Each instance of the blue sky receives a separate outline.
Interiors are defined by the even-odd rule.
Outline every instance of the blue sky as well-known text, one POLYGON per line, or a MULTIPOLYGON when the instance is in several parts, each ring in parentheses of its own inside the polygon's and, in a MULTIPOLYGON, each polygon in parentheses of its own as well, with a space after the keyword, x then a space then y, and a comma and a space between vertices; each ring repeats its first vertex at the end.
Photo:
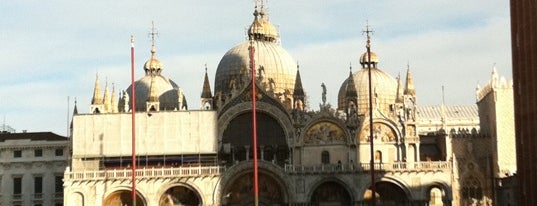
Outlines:
MULTIPOLYGON (((63 135, 67 132, 67 119, 75 97, 78 101, 78 108, 81 113, 88 112, 96 74, 99 73, 102 88, 106 80, 116 85, 116 92, 127 88, 130 83, 130 34, 136 37, 136 78, 143 76, 143 64, 150 56, 150 39, 148 35, 153 20, 159 33, 157 40, 157 56, 164 65, 163 73, 184 88, 191 109, 198 109, 205 64, 207 64, 212 86, 217 65, 226 51, 245 39, 245 30, 253 20, 253 0, 219 1, 140 1, 74 1, 62 0, 40 1, 2 1, 0 24, 0 71, 0 112, 6 123, 18 131, 27 130, 31 132, 50 131, 63 135), (68 96, 71 101, 68 109, 68 96)), ((300 64, 303 83, 313 110, 321 100, 321 82, 326 83, 328 90, 328 102, 337 106, 337 91, 348 74, 349 63, 355 70, 359 69, 358 58, 365 50, 365 38, 362 33, 367 20, 375 32, 372 38, 372 50, 380 56, 379 68, 394 76, 405 73, 407 62, 411 67, 420 105, 439 105, 442 101, 441 86, 445 87, 445 104, 474 104, 477 83, 482 86, 488 82, 494 63, 501 76, 511 79, 509 1, 485 0, 464 1, 460 0, 368 1, 358 0, 308 1, 304 0, 286 1, 274 1, 267 2, 271 22, 279 28, 283 46, 300 64)))

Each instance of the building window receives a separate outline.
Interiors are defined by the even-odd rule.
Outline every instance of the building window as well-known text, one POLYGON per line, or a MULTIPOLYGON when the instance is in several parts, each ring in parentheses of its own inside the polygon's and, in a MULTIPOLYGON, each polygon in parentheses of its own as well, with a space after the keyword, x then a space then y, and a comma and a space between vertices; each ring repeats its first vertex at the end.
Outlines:
POLYGON ((41 194, 42 192, 43 185, 42 187, 43 180, 43 177, 39 176, 35 176, 34 179, 34 193, 37 194, 41 194))
POLYGON ((41 149, 38 149, 34 150, 34 156, 37 157, 42 157, 43 155, 43 150, 41 149))
POLYGON ((58 175, 56 176, 55 177, 55 192, 58 193, 63 193, 63 176, 59 175, 58 175))
POLYGON ((474 176, 470 176, 464 179, 462 190, 462 196, 465 201, 470 202, 476 201, 479 203, 483 197, 483 194, 481 185, 479 180, 474 176))
POLYGON ((63 156, 64 151, 62 150, 64 149, 56 149, 55 151, 55 155, 58 156, 63 156))
POLYGON ((22 177, 14 177, 13 180, 13 194, 16 195, 20 195, 22 192, 22 177))
POLYGON ((330 155, 328 151, 323 151, 321 155, 321 160, 322 164, 330 164, 330 155))
POLYGON ((19 158, 22 157, 22 151, 20 150, 15 150, 13 154, 14 159, 15 158, 19 158))

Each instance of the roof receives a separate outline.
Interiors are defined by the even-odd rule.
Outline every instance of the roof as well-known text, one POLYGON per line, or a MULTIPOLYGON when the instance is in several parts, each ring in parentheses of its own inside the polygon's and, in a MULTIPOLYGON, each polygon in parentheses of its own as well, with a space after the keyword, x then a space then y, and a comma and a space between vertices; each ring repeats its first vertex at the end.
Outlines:
POLYGON ((51 132, 31 132, 27 133, 0 133, 0 142, 3 142, 7 140, 14 140, 29 139, 32 141, 64 141, 68 140, 68 138, 63 136, 61 136, 51 132))
MULTIPOLYGON (((446 119, 479 119, 477 105, 444 105, 445 111, 445 115, 446 119)), ((442 119, 442 105, 436 105, 432 106, 419 106, 417 110, 417 114, 419 119, 423 120, 424 119, 430 119, 428 120, 437 119, 442 119)))

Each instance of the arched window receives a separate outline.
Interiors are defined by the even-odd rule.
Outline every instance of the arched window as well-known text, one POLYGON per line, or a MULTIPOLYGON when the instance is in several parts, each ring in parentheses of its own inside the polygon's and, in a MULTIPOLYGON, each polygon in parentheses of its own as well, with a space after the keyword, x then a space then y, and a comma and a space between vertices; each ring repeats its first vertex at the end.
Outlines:
POLYGON ((382 163, 382 152, 378 150, 375 152, 375 162, 380 163, 382 163))
POLYGON ((442 192, 439 188, 433 187, 429 192, 429 197, 430 195, 429 202, 429 206, 441 206, 443 205, 442 198, 442 192))
POLYGON ((323 151, 321 155, 321 163, 324 164, 330 164, 330 155, 328 151, 323 151))

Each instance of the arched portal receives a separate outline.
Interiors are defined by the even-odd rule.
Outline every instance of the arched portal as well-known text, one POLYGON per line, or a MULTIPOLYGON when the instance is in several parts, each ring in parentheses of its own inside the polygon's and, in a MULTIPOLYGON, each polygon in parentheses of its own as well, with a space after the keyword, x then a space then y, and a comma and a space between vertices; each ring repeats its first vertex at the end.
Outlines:
MULTIPOLYGON (((226 186, 223 193, 221 201, 222 205, 247 206, 253 205, 254 201, 254 190, 253 171, 243 173, 234 179, 231 183, 226 186)), ((259 205, 285 205, 285 195, 286 193, 282 185, 272 176, 266 173, 259 171, 258 175, 258 179, 259 205)))
MULTIPOLYGON (((114 205, 129 206, 133 206, 132 195, 131 191, 129 190, 119 190, 112 193, 106 197, 103 203, 103 205, 114 205)), ((142 199, 139 194, 136 194, 136 206, 145 206, 146 204, 142 199)))
MULTIPOLYGON (((376 201, 378 206, 393 206, 406 205, 409 203, 409 199, 407 195, 403 189, 396 185, 390 182, 377 182, 375 185, 375 193, 376 201)), ((371 202, 372 198, 371 189, 367 189, 364 195, 364 201, 371 202)))
POLYGON ((344 206, 352 204, 352 200, 350 196, 348 191, 340 184, 336 182, 331 181, 325 182, 318 186, 314 191, 311 196, 311 200, 310 200, 313 205, 325 206, 344 206))
MULTIPOLYGON (((268 161, 272 161, 282 165, 289 156, 289 152, 285 132, 283 128, 276 119, 263 112, 257 112, 257 130, 258 158, 268 161)), ((252 112, 250 111, 238 115, 233 119, 230 122, 223 132, 222 143, 225 147, 229 147, 230 151, 226 151, 219 157, 229 163, 240 161, 248 160, 253 158, 252 137, 252 112)))
POLYGON ((173 206, 177 205, 188 206, 195 206, 202 205, 202 202, 199 194, 195 191, 187 187, 183 186, 176 186, 169 189, 165 192, 165 193, 161 195, 159 202, 159 206, 173 206))

